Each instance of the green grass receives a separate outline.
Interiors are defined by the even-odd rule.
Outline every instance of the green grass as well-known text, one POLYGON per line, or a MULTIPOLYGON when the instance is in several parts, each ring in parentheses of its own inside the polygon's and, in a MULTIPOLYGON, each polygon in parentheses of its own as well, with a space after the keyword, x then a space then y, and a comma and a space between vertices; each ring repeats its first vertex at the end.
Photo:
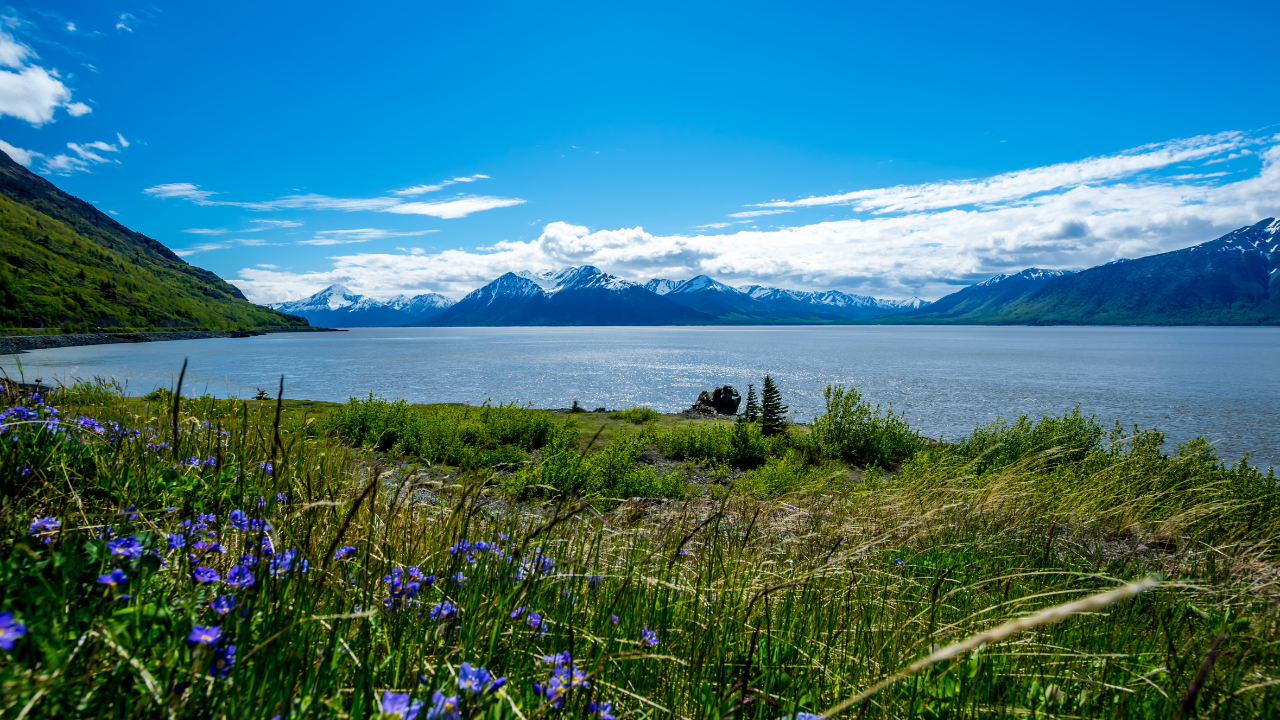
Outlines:
MULTIPOLYGON (((837 707, 846 718, 1092 717, 1172 719, 1186 702, 1195 717, 1266 717, 1280 714, 1274 479, 1242 466, 1224 467, 1201 442, 1164 455, 1157 432, 1100 436, 1091 446, 1046 447, 1038 439, 1063 436, 1061 418, 981 428, 967 443, 921 446, 894 473, 836 458, 799 427, 750 449, 757 431, 732 424, 568 418, 517 407, 408 406, 367 398, 344 405, 195 400, 121 398, 100 382, 51 397, 63 425, 50 427, 51 411, 28 398, 3 421, 0 448, 0 608, 27 628, 0 657, 0 714, 6 717, 374 718, 386 693, 410 693, 430 710, 435 691, 458 696, 466 718, 587 717, 589 702, 609 702, 616 717, 775 718, 837 707), (714 499, 640 461, 651 444, 737 473, 714 499), (568 652, 586 684, 570 685, 559 709, 533 690, 553 676, 542 656, 568 652), (477 664, 509 679, 498 692, 480 695, 457 689, 462 663, 477 664), (513 470, 483 465, 484 451, 538 444, 513 470), (447 482, 422 482, 427 456, 467 458, 447 482), (667 482, 678 485, 683 503, 616 505, 619 496, 660 494, 667 482), (395 593, 385 577, 412 568, 435 579, 395 593), (187 642, 196 624, 221 628, 217 645, 187 642), (218 651, 235 645, 235 661, 226 674, 208 674, 218 651), (224 552, 193 548, 201 518, 224 552), (229 571, 244 562, 256 580, 249 588, 228 585, 229 571), (107 541, 133 537, 141 557, 112 554, 107 541), (1042 611, 1090 598, 1096 602, 1056 618, 1042 611), (217 595, 234 596, 236 608, 221 616, 209 606, 217 595), (33 519, 57 517, 60 527, 31 535, 33 519), (114 569, 128 577, 114 588, 97 581, 114 569), (217 583, 195 580, 196 566, 217 571, 217 583), (186 548, 169 549, 170 533, 186 536, 186 548), (1199 692, 1186 697, 1204 668, 1199 692)), ((1067 419, 1067 425, 1093 438, 1090 421, 1067 419)))
POLYGON ((661 416, 661 414, 649 407, 634 407, 624 410, 607 413, 609 418, 615 420, 621 420, 637 424, 642 424, 658 420, 661 416))

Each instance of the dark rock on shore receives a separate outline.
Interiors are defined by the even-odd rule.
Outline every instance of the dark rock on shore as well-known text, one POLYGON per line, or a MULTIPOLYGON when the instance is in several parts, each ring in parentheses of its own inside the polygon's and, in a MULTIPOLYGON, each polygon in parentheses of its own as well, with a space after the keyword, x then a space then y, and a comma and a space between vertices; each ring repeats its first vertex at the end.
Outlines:
POLYGON ((738 392, 731 386, 716 387, 713 391, 702 391, 693 406, 681 414, 687 417, 697 417, 708 418, 720 415, 736 415, 741 402, 741 398, 738 392))
POLYGON ((34 350, 108 344, 153 342, 162 341, 221 338, 244 338, 276 332, 326 332, 331 330, 324 328, 290 328, 276 330, 218 331, 138 332, 134 333, 94 334, 37 335, 0 337, 0 354, 7 355, 24 353, 34 350))

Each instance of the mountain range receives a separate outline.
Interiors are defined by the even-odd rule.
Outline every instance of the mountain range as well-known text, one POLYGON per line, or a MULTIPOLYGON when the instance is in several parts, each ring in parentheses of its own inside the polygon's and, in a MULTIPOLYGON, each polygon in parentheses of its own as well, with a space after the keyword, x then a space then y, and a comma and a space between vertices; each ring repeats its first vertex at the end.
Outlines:
POLYGON ((1017 273, 997 275, 931 303, 918 299, 894 301, 833 291, 816 292, 752 285, 735 288, 704 275, 685 280, 654 278, 641 285, 586 266, 539 272, 509 272, 455 302, 435 293, 381 301, 354 294, 338 284, 304 300, 273 304, 273 308, 309 319, 312 323, 341 327, 386 325, 447 326, 773 324, 1070 324, 1247 325, 1280 323, 1280 222, 1270 218, 1212 241, 1181 250, 1074 271, 1031 268, 1017 273))
POLYGON ((842 323, 928 305, 923 300, 889 301, 832 291, 819 293, 755 286, 734 289, 703 274, 688 280, 654 279, 643 285, 605 273, 592 265, 545 272, 509 272, 455 302, 435 293, 408 298, 401 296, 383 301, 355 294, 341 284, 331 286, 306 299, 270 304, 270 308, 307 318, 313 324, 334 327, 393 326, 629 325, 842 323))

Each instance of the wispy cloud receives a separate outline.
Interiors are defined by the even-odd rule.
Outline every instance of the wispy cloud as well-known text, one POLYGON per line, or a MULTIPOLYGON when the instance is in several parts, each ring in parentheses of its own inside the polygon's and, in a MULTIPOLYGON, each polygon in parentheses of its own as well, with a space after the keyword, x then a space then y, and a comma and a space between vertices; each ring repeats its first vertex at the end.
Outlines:
POLYGON ((444 180, 437 184, 427 185, 419 185, 395 191, 392 194, 405 197, 411 197, 441 190, 445 187, 458 183, 469 183, 481 179, 489 179, 489 176, 481 174, 476 174, 468 177, 456 177, 449 180, 444 180))
POLYGON ((296 227, 300 227, 305 223, 297 220, 281 220, 259 219, 252 219, 248 222, 258 225, 260 230, 289 228, 296 227))
POLYGON ((399 204, 388 207, 384 211, 401 214, 414 214, 432 216, 443 219, 453 219, 465 217, 470 214, 487 210, 525 204, 525 200, 517 198, 508 198, 492 196, 468 196, 449 200, 430 202, 415 202, 399 204))
POLYGON ((185 257, 199 253, 223 249, 228 249, 233 247, 278 245, 280 243, 269 243, 262 239, 254 238, 237 238, 214 242, 198 244, 173 251, 180 257, 185 257))
POLYGON ((82 144, 67 143, 66 147, 72 151, 73 155, 62 153, 51 156, 36 152, 13 148, 25 154, 25 162, 15 157, 15 161, 28 166, 37 158, 42 162, 38 172, 65 175, 78 171, 87 171, 94 165, 109 163, 119 163, 118 159, 105 157, 98 153, 118 153, 129 144, 118 134, 120 144, 97 141, 82 144))
POLYGON ((996 175, 990 178, 940 182, 867 190, 788 201, 780 200, 756 204, 757 207, 798 208, 832 205, 848 205, 857 210, 880 214, 898 212, 919 212, 938 209, 999 203, 1025 199, 1036 194, 1110 181, 1188 161, 1206 158, 1242 149, 1261 140, 1242 132, 1227 132, 1150 144, 1115 154, 996 175))
POLYGON ((554 268, 590 264, 629 279, 680 278, 705 273, 731 284, 759 283, 783 287, 837 289, 883 297, 938 297, 961 285, 1025 267, 1079 268, 1186 247, 1280 214, 1280 137, 1231 133, 1148 146, 1114 156, 1132 172, 1103 171, 1097 158, 1081 161, 1085 168, 1074 170, 1059 166, 1009 173, 990 179, 932 183, 908 192, 900 188, 863 191, 872 211, 861 217, 767 230, 746 229, 722 234, 654 235, 638 227, 594 231, 561 221, 547 224, 538 238, 527 241, 504 241, 477 251, 358 253, 333 257, 329 270, 298 273, 260 268, 244 268, 235 284, 257 302, 305 297, 334 282, 377 296, 428 290, 458 297, 510 270, 554 268), (1228 177, 1182 179, 1132 168, 1161 167, 1151 152, 1193 159, 1196 164, 1251 148, 1253 153, 1237 158, 1242 166, 1228 177), (919 207, 890 213, 874 211, 889 206, 919 207), (1065 182, 1070 176, 1095 178, 1087 183, 1065 182))
POLYGON ((763 210, 747 211, 729 214, 729 217, 738 218, 749 218, 795 212, 793 210, 787 209, 773 209, 769 210, 763 210))
POLYGON ((202 189, 197 185, 190 183, 168 183, 144 189, 144 193, 163 199, 172 198, 184 199, 201 206, 229 206, 262 211, 286 209, 389 212, 401 214, 415 214, 432 216, 444 219, 455 219, 486 210, 523 204, 525 199, 488 196, 462 196, 447 200, 427 202, 406 202, 399 197, 341 198, 314 193, 282 196, 274 200, 249 202, 217 200, 212 198, 219 193, 202 189))
POLYGON ((433 229, 413 231, 395 231, 371 228, 319 231, 313 239, 297 242, 301 245, 316 245, 320 246, 329 245, 360 243, 383 238, 418 236, 439 231, 433 229))
POLYGON ((201 235, 219 235, 228 233, 230 230, 223 228, 192 228, 181 231, 187 233, 201 235))

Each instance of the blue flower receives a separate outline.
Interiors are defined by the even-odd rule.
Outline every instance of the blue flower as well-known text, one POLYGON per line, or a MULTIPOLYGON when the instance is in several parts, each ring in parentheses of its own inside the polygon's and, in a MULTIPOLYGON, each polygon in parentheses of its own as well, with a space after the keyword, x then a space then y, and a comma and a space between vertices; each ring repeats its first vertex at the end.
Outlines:
POLYGON ((117 568, 106 574, 101 575, 97 578, 99 583, 114 587, 125 582, 127 577, 122 570, 117 568))
POLYGON ((242 565, 236 565, 229 570, 226 578, 226 582, 233 587, 244 588, 250 587, 254 584, 255 580, 253 573, 251 569, 242 565))
POLYGON ((111 555, 128 557, 134 559, 139 559, 142 555, 143 551, 135 536, 128 537, 107 541, 106 546, 111 555))
POLYGON ((184 547, 187 542, 186 536, 180 534, 168 533, 168 550, 184 547))
POLYGON ((235 663, 235 659, 236 645, 227 645, 217 649, 214 654, 213 660, 208 671, 208 675, 221 679, 225 679, 235 663))
POLYGON ((458 572, 452 579, 453 579, 456 585, 460 586, 468 580, 468 578, 464 576, 462 572, 458 572))
POLYGON ((221 635, 221 631, 220 626, 204 626, 196 624, 189 634, 187 641, 190 644, 213 644, 217 642, 221 635))
POLYGON ((237 508, 229 513, 229 522, 236 528, 241 531, 247 531, 250 529, 252 520, 247 514, 237 508))
POLYGON ((298 559, 298 554, 296 549, 290 549, 275 555, 269 562, 268 569, 272 574, 281 575, 295 569, 303 573, 308 572, 308 561, 304 558, 298 559))
POLYGON ((527 606, 518 606, 515 610, 511 612, 509 617, 513 619, 519 617, 524 614, 527 609, 527 606))
MULTIPOLYGON (((40 533, 57 530, 61 525, 60 521, 52 517, 42 517, 35 520, 30 524, 29 535, 36 535, 40 533)), ((48 545, 49 539, 44 537, 43 542, 48 545)))
POLYGON ((270 462, 266 462, 264 461, 259 464, 260 469, 265 473, 268 474, 272 473, 274 468, 270 462))
POLYGON ((335 560, 339 560, 353 556, 356 552, 356 548, 353 546, 345 546, 340 548, 335 552, 334 557, 335 560))
POLYGON ((234 596, 227 596, 219 595, 210 604, 210 608, 219 615, 224 615, 234 609, 236 605, 234 596))
POLYGON ((449 601, 445 600, 433 606, 429 612, 429 618, 434 621, 450 619, 456 617, 457 607, 449 601))
POLYGON ((460 667, 457 684, 460 689, 475 693, 479 693, 483 691, 485 685, 493 680, 493 676, 484 667, 476 667, 467 662, 463 662, 460 667))
POLYGON ((619 617, 615 615, 611 615, 610 620, 612 624, 617 625, 620 621, 619 617))
POLYGON ((905 563, 905 561, 901 558, 895 558, 893 562, 897 565, 902 567, 905 563))
POLYGON ((7 651, 12 650, 15 641, 23 636, 27 633, 27 629, 25 625, 15 621, 11 612, 4 612, 0 614, 0 649, 7 651))
POLYGON ((394 693, 388 690, 383 695, 380 706, 381 712, 392 715, 397 720, 414 720, 420 711, 422 702, 410 702, 410 693, 394 693))
POLYGON ((198 581, 204 583, 211 583, 218 582, 220 578, 219 574, 213 568, 201 567, 197 567, 193 572, 193 577, 198 581))
POLYGON ((642 629, 642 642, 647 644, 650 647, 656 647, 659 643, 656 633, 648 629, 646 625, 642 629))
POLYGON ((546 628, 545 622, 540 614, 535 612, 530 612, 525 620, 533 630, 538 631, 545 636, 546 628))
POLYGON ((282 493, 277 493, 276 498, 279 503, 287 503, 287 498, 286 494, 282 493))
POLYGON ((461 715, 458 708, 458 696, 445 696, 441 691, 436 691, 433 696, 433 707, 428 711, 427 716, 428 720, 461 720, 461 715))
POLYGON ((601 720, 616 720, 616 716, 611 714, 612 706, 610 702, 599 702, 593 701, 588 704, 588 713, 595 716, 601 720))

